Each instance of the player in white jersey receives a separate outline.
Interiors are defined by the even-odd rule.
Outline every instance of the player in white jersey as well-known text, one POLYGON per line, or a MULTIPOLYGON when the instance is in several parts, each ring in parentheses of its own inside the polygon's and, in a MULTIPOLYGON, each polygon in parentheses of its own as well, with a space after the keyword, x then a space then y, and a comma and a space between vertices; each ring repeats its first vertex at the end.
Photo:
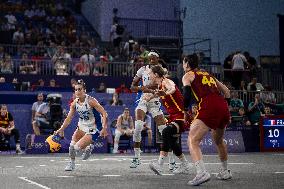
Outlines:
MULTIPOLYGON (((83 80, 79 80, 75 87, 75 91, 76 99, 72 102, 70 106, 70 110, 67 117, 64 121, 60 129, 54 133, 62 136, 65 129, 70 123, 76 111, 78 112, 79 116, 78 126, 73 135, 72 138, 69 149, 69 153, 70 161, 66 167, 64 171, 71 171, 75 169, 75 157, 77 153, 80 154, 83 150, 87 151, 86 147, 89 147, 99 136, 106 137, 107 135, 107 113, 104 109, 98 102, 96 99, 86 94, 86 88, 85 84, 83 80), (94 111, 101 113, 102 124, 96 124, 96 120, 94 115, 94 111)), ((89 148, 89 154, 92 152, 89 148)))
MULTIPOLYGON (((135 126, 133 138, 134 142, 134 149, 135 155, 131 163, 130 168, 136 168, 140 163, 140 154, 141 132, 143 129, 144 124, 145 116, 147 112, 151 113, 152 117, 154 118, 155 122, 158 127, 160 134, 166 126, 165 118, 161 109, 161 104, 158 96, 157 98, 153 98, 149 101, 144 100, 147 95, 152 95, 153 89, 156 89, 157 87, 153 85, 149 77, 149 73, 151 70, 151 66, 159 64, 159 57, 158 53, 151 51, 148 55, 150 61, 150 65, 142 66, 137 72, 134 78, 130 89, 134 92, 138 92, 138 98, 136 99, 135 122, 135 126), (141 79, 143 86, 138 86, 140 81, 141 79)), ((175 162, 172 164, 175 165, 175 162)))

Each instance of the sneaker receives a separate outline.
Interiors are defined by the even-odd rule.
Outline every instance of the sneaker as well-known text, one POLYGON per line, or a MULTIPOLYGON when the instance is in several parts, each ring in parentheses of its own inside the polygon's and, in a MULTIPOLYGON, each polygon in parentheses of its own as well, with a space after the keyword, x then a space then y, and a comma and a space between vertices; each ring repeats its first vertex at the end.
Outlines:
POLYGON ((75 163, 70 161, 65 168, 65 171, 73 171, 75 168, 75 163))
POLYGON ((162 169, 161 165, 160 165, 156 162, 151 162, 149 165, 149 167, 154 173, 158 175, 162 175, 162 169))
POLYGON ((137 158, 133 158, 132 162, 131 163, 130 168, 137 168, 138 166, 139 164, 140 166, 140 160, 137 158))
POLYGON ((82 160, 87 160, 91 155, 94 148, 94 145, 93 144, 89 144, 91 145, 87 146, 83 154, 82 155, 82 160))
POLYGON ((188 185, 197 186, 210 180, 211 176, 210 173, 209 173, 206 171, 204 171, 204 172, 197 175, 196 176, 194 179, 188 182, 188 185))
POLYGON ((16 149, 16 154, 21 155, 25 153, 20 149, 16 149))
POLYGON ((172 172, 175 174, 189 174, 191 166, 190 167, 189 163, 181 163, 179 167, 172 172))
POLYGON ((223 180, 227 180, 232 178, 232 174, 230 170, 224 170, 220 172, 216 175, 217 179, 223 180))
POLYGON ((177 168, 178 170, 178 167, 174 161, 173 163, 169 163, 169 171, 172 172, 176 170, 177 168))

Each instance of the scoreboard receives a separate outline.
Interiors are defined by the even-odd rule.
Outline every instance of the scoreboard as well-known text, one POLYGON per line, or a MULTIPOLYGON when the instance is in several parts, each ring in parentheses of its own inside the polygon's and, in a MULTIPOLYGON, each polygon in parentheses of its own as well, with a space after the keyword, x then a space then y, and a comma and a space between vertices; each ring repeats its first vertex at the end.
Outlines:
POLYGON ((284 116, 268 116, 266 117, 262 117, 260 123, 260 145, 261 151, 284 151, 284 116))

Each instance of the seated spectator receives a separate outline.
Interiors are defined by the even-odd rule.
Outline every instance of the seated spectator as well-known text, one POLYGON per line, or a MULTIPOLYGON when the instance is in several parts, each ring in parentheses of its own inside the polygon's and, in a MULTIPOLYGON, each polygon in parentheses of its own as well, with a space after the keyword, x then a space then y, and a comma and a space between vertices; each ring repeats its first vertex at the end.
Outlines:
POLYGON ((110 105, 113 106, 120 106, 124 105, 122 101, 122 100, 119 99, 119 96, 116 92, 114 93, 113 94, 112 100, 110 100, 110 105))
POLYGON ((276 99, 275 95, 272 91, 272 90, 271 86, 266 86, 264 87, 265 89, 266 90, 260 93, 260 97, 265 104, 269 104, 273 105, 276 104, 276 99))
POLYGON ((7 73, 5 74, 9 73, 13 73, 13 62, 11 58, 11 56, 6 54, 5 57, 1 63, 0 61, 0 72, 3 73, 7 73))
POLYGON ((263 91, 264 89, 264 88, 261 83, 259 83, 257 82, 257 78, 255 77, 253 78, 252 78, 251 82, 248 84, 247 89, 249 91, 255 92, 256 91, 263 91))
POLYGON ((240 90, 243 92, 247 92, 247 85, 245 81, 243 79, 240 84, 240 87, 237 89, 240 90))
POLYGON ((15 30, 16 28, 17 20, 15 16, 13 15, 11 11, 10 10, 6 16, 5 14, 5 18, 6 18, 8 22, 8 26, 9 30, 15 30))
POLYGON ((3 104, 0 107, 0 139, 10 141, 10 137, 13 136, 16 144, 16 153, 18 154, 22 154, 23 152, 21 151, 20 144, 20 137, 19 130, 15 128, 14 120, 13 117, 9 111, 8 113, 7 105, 3 104))
POLYGON ((151 120, 151 116, 150 116, 147 114, 146 113, 144 123, 141 135, 144 136, 146 136, 147 134, 148 140, 148 147, 150 148, 152 145, 152 135, 151 120))
POLYGON ((120 136, 124 135, 131 136, 133 135, 134 129, 134 122, 132 116, 130 116, 130 112, 128 108, 125 108, 123 112, 123 114, 119 115, 117 119, 116 127, 115 131, 114 146, 113 153, 118 153, 118 147, 120 136))
POLYGON ((32 120, 31 118, 32 122, 35 121, 35 115, 38 108, 43 102, 44 98, 43 93, 38 93, 37 97, 37 101, 33 103, 32 108, 32 120))
POLYGON ((35 135, 39 135, 41 134, 40 129, 45 129, 50 128, 49 122, 50 118, 50 109, 51 101, 47 102, 45 102, 40 105, 37 109, 35 115, 34 120, 32 124, 34 133, 35 135))
POLYGON ((38 87, 44 87, 45 85, 45 81, 42 79, 40 79, 36 82, 38 83, 33 84, 31 88, 33 90, 31 91, 35 91, 38 87))
POLYGON ((231 92, 231 98, 230 103, 229 107, 230 105, 230 110, 231 116, 237 116, 239 112, 239 109, 244 107, 243 102, 242 100, 238 98, 238 92, 231 92))
POLYGON ((26 53, 23 53, 20 65, 20 73, 23 74, 36 74, 37 72, 35 67, 34 62, 31 61, 28 57, 26 53))
POLYGON ((251 122, 249 120, 245 110, 244 107, 241 107, 240 109, 239 107, 238 116, 241 116, 240 124, 243 126, 243 125, 248 126, 252 125, 251 124, 251 122))
POLYGON ((75 74, 80 76, 85 75, 90 75, 90 70, 91 72, 90 65, 85 63, 84 61, 80 60, 80 62, 75 64, 74 69, 75 74))
POLYGON ((249 119, 253 126, 254 125, 258 125, 261 115, 264 113, 264 105, 261 100, 259 94, 255 94, 255 99, 254 101, 249 103, 248 107, 249 115, 249 119))
POLYGON ((6 82, 5 77, 0 77, 0 83, 5 83, 6 82))
POLYGON ((98 93, 106 93, 106 88, 105 83, 101 82, 103 83, 100 83, 100 85, 98 89, 95 91, 98 93))
POLYGON ((57 51, 53 57, 52 60, 53 64, 54 62, 55 72, 56 70, 56 75, 69 75, 69 65, 71 64, 72 60, 71 55, 69 53, 65 52, 65 48, 62 46, 58 46, 57 51))
POLYGON ((131 93, 131 90, 130 89, 126 87, 125 83, 124 82, 119 86, 121 87, 116 88, 115 91, 117 94, 124 93, 131 93))
POLYGON ((58 87, 58 85, 56 85, 56 83, 55 79, 51 79, 49 83, 49 87, 58 87))
POLYGON ((271 108, 269 106, 265 106, 264 111, 264 116, 268 116, 275 115, 271 112, 271 108))
POLYGON ((90 53, 90 49, 86 49, 84 54, 80 57, 80 64, 81 62, 85 64, 89 67, 90 72, 92 71, 95 66, 96 61, 95 56, 90 53))
POLYGON ((14 43, 19 44, 25 43, 24 42, 24 33, 22 32, 22 28, 20 27, 14 32, 13 37, 12 39, 14 43))

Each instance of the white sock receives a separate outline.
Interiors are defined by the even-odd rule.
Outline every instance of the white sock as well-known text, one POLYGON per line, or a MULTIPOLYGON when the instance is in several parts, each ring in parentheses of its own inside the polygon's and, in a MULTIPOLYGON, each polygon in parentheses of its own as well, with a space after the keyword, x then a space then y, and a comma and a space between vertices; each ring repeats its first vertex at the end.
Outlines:
POLYGON ((20 150, 20 143, 17 143, 16 145, 16 149, 19 150, 20 150))
POLYGON ((158 160, 158 164, 161 165, 163 165, 165 157, 164 155, 160 155, 158 160))
POLYGON ((221 161, 222 170, 227 170, 227 160, 225 161, 221 161))
POLYGON ((187 159, 186 159, 184 154, 183 153, 180 157, 180 161, 184 164, 188 162, 187 159))
POLYGON ((140 148, 134 148, 135 156, 135 158, 140 158, 140 148))
POLYGON ((175 163, 175 159, 174 156, 173 151, 169 152, 168 151, 169 163, 175 163))
POLYGON ((116 142, 114 145, 114 149, 112 150, 117 151, 118 151, 118 144, 116 142))
POLYGON ((203 160, 198 160, 200 161, 196 161, 194 164, 196 168, 197 174, 199 174, 206 171, 205 166, 203 160))

